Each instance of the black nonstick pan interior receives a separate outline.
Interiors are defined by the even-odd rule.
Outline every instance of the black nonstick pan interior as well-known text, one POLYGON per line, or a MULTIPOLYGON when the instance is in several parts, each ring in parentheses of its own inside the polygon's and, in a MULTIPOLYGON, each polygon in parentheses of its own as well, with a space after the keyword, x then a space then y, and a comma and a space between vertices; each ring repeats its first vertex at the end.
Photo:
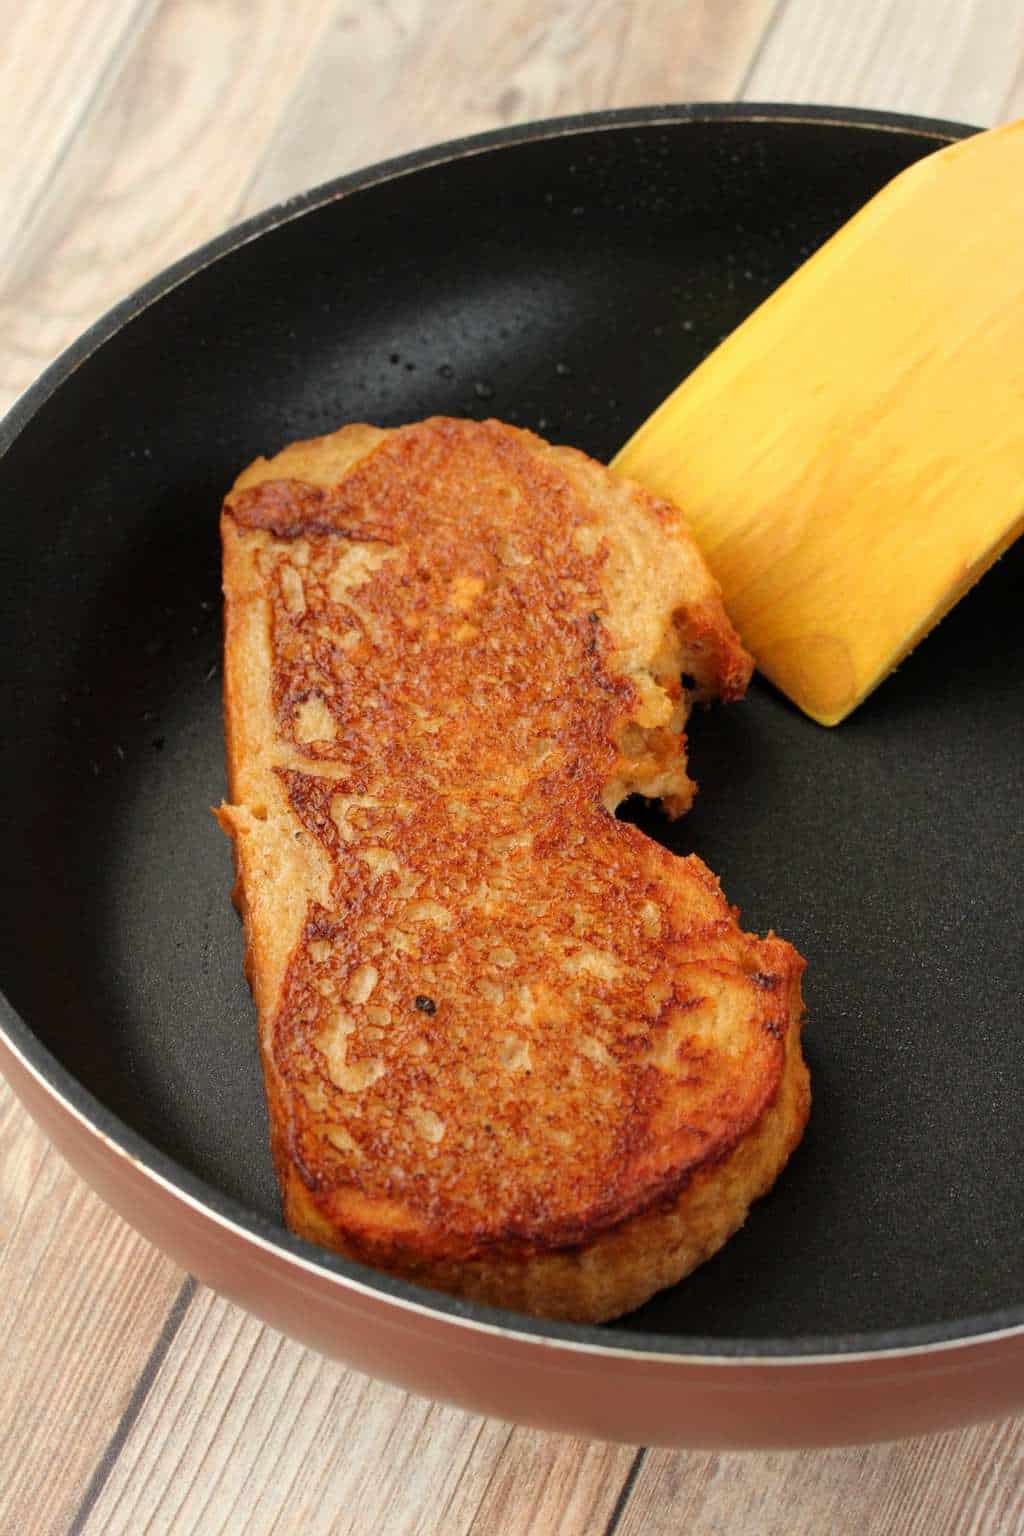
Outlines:
MULTIPOLYGON (((207 809, 223 795, 217 510, 235 472, 257 454, 356 418, 391 426, 432 413, 503 417, 607 459, 680 377, 888 178, 942 141, 943 130, 896 119, 724 110, 636 113, 508 135, 489 147, 419 156, 399 174, 371 173, 284 210, 129 304, 28 396, 6 426, 0 480, 2 515, 2 985, 13 1008, 88 1092, 191 1174, 274 1222, 278 1212, 227 845, 207 809)), ((715 1261, 617 1326, 686 1338, 787 1341, 929 1327, 953 1334, 962 1320, 1024 1307, 1022 875, 1024 548, 1013 549, 886 685, 837 731, 819 729, 759 681, 745 704, 700 715, 690 733, 699 804, 679 825, 631 805, 626 813, 671 848, 704 856, 752 929, 777 928, 808 957, 806 1046, 816 1092, 810 1131, 776 1189, 715 1261)))

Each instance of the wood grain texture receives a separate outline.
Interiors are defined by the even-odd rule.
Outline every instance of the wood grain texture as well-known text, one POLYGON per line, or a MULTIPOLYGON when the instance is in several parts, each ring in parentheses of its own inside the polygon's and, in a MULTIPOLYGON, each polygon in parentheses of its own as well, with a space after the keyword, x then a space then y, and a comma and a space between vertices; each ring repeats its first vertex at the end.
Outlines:
POLYGON ((164 0, 112 61, 95 89, 91 108, 17 237, 0 280, 0 410, 65 346, 116 301, 159 270, 237 219, 247 185, 334 10, 331 0, 164 0))
MULTIPOLYGON (((56 0, 26 0, 11 9, 0 64, 0 126, 15 151, 0 168, 0 407, 91 319, 148 275, 251 209, 372 160, 454 135, 555 113, 659 100, 727 96, 864 103, 990 122, 1024 110, 1024 0, 511 0, 492 8, 458 0, 56 0)), ((420 1401, 315 1357, 204 1290, 182 1289, 183 1276, 100 1204, 65 1167, 0 1085, 0 1536, 61 1532, 288 1533, 381 1532, 385 1536, 601 1533, 614 1516, 618 1531, 735 1536, 836 1532, 1008 1536, 1024 1531, 1020 1420, 897 1445, 828 1453, 735 1456, 650 1452, 620 1502, 633 1451, 541 1435, 420 1401)))
POLYGON ((122 1222, 72 1173, 16 1103, 7 1085, 0 1080, 0 1519, 0 1532, 47 1532, 65 1529, 95 1466, 111 1440, 183 1280, 179 1270, 122 1222))
POLYGON ((0 270, 32 215, 35 206, 75 136, 107 71, 112 68, 145 16, 152 0, 111 0, 100 6, 92 0, 24 0, 4 8, 3 46, 0 50, 0 142, 6 149, 0 160, 0 270))
POLYGON ((1021 89, 1021 68, 1024 57, 1024 13, 1015 0, 860 0, 839 4, 832 0, 789 0, 777 12, 743 90, 747 100, 820 102, 889 109, 989 125, 1013 115, 1013 103, 1021 89))
POLYGON ((406 1394, 320 1359, 202 1290, 175 1340, 106 1486, 82 1528, 83 1536, 132 1536, 139 1531, 239 1531, 294 1536, 360 1536, 372 1531, 397 1536, 475 1536, 498 1531, 510 1536, 555 1529, 582 1533, 602 1529, 613 1506, 633 1452, 519 1430, 406 1394))
POLYGON ((585 1442, 517 1429, 509 1437, 495 1461, 488 1482, 468 1530, 469 1536, 489 1536, 498 1531, 504 1536, 535 1536, 539 1532, 596 1533, 606 1529, 635 1456, 634 1448, 585 1442))
POLYGON ((1012 1536, 1024 1529, 1024 1421, 1014 1420, 959 1432, 874 1447, 814 1453, 773 1453, 754 1456, 652 1452, 644 1460, 616 1536, 673 1536, 679 1531, 780 1536, 881 1536, 1012 1536))
POLYGON ((292 192, 372 162, 434 142, 508 124, 573 112, 644 103, 729 97, 735 93, 775 6, 775 0, 554 0, 507 0, 499 5, 482 5, 476 0, 423 4, 421 0, 372 0, 367 5, 342 4, 246 200, 252 211, 292 192))

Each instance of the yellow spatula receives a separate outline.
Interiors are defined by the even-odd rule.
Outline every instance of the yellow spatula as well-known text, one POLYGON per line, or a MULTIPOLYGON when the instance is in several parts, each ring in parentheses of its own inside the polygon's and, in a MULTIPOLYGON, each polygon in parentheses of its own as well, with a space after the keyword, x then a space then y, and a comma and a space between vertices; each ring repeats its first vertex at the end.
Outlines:
POLYGON ((850 713, 1024 529, 1024 120, 938 151, 899 175, 707 358, 639 429, 614 460, 614 467, 676 502, 688 516, 740 632, 762 671, 815 720, 832 726, 850 713))

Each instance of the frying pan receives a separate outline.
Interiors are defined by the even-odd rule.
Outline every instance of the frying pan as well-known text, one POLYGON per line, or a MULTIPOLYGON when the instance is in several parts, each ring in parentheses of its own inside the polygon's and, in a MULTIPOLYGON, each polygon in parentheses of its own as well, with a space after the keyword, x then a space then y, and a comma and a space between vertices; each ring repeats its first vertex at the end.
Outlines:
POLYGON ((831 1444, 937 1429, 1024 1406, 1024 1224, 1021 1197, 1024 951, 1020 941, 1024 549, 1012 550, 887 684, 835 733, 818 729, 761 681, 744 705, 701 714, 690 735, 700 801, 677 826, 651 811, 635 814, 652 837, 708 860, 751 928, 783 931, 808 958, 806 1046, 816 1095, 809 1133, 775 1189, 716 1259, 618 1324, 602 1329, 545 1323, 422 1291, 306 1246, 281 1228, 227 846, 207 810, 223 794, 217 510, 225 487, 248 459, 351 418, 392 425, 434 413, 505 417, 606 459, 681 376, 891 175, 968 128, 856 111, 722 106, 604 113, 489 134, 376 167, 281 205, 200 250, 123 303, 65 354, 15 407, 2 429, 3 910, 0 1069, 59 1148, 108 1201, 180 1263, 280 1328, 364 1370, 475 1410, 558 1430, 638 1442, 715 1446, 831 1444))

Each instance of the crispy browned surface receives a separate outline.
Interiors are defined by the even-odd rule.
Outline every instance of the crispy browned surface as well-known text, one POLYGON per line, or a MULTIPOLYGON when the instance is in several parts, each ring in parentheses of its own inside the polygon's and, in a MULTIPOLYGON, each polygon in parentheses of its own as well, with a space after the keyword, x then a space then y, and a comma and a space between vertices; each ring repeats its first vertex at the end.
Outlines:
POLYGON ((705 865, 674 857, 608 812, 633 787, 685 809, 692 796, 679 736, 691 700, 678 683, 683 670, 702 696, 741 694, 750 668, 678 513, 579 455, 505 426, 436 420, 386 434, 355 426, 251 466, 225 503, 226 689, 231 803, 221 817, 235 839, 277 1163, 289 1224, 320 1243, 433 1284, 556 1315, 610 1316, 679 1276, 722 1242, 773 1178, 801 1132, 808 1101, 798 1043, 800 958, 784 941, 744 936, 705 865))

